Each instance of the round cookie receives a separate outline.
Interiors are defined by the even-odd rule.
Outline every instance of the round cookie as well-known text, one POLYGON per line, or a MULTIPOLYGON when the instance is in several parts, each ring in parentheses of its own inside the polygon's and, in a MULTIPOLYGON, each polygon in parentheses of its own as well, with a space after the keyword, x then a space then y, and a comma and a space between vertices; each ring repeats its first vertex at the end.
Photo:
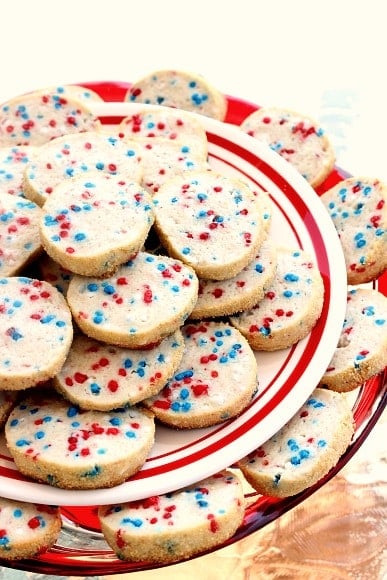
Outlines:
POLYGON ((4 193, 24 197, 23 177, 25 168, 29 161, 32 153, 34 152, 36 148, 29 146, 12 146, 8 147, 0 147, 0 194, 4 193))
POLYGON ((159 392, 176 370, 183 355, 184 347, 184 341, 180 331, 176 331, 161 341, 160 344, 151 349, 139 350, 131 350, 101 343, 81 334, 75 337, 65 364, 53 380, 54 387, 67 399, 85 409, 106 411, 129 404, 133 405, 148 397, 152 396, 159 392))
POLYGON ((252 308, 230 317, 230 321, 247 339, 254 350, 270 351, 287 348, 303 338, 311 331, 321 314, 324 297, 324 287, 321 275, 315 264, 306 252, 299 249, 277 248, 277 266, 274 280, 266 290, 265 297, 252 308))
POLYGON ((165 69, 153 72, 134 82, 126 95, 124 100, 132 102, 167 106, 197 113, 223 121, 227 111, 227 101, 225 95, 216 88, 200 75, 185 71, 165 69))
POLYGON ((176 428, 199 428, 211 426, 236 416, 249 404, 258 387, 256 357, 245 339, 236 329, 225 323, 208 322, 189 323, 182 327, 182 331, 185 343, 185 350, 179 366, 174 375, 157 395, 142 402, 146 407, 150 409, 161 422, 176 428))
POLYGON ((192 267, 200 278, 219 280, 233 277, 245 267, 254 257, 267 234, 263 216, 264 211, 258 197, 255 197, 248 184, 237 179, 220 174, 214 171, 193 171, 183 176, 177 177, 164 184, 154 197, 155 215, 155 228, 163 245, 167 248, 168 253, 181 260, 192 267))
POLYGON ((21 197, 5 193, 0 193, 0 277, 12 276, 17 274, 26 266, 37 258, 42 251, 42 246, 39 231, 39 224, 42 213, 41 208, 34 203, 21 197))
POLYGON ((238 466, 249 483, 260 494, 278 497, 293 496, 316 483, 334 467, 351 442, 354 431, 354 421, 350 405, 344 396, 325 389, 317 388, 300 409, 284 426, 265 443, 238 462, 238 466))
POLYGON ((39 273, 39 277, 52 285, 65 296, 66 296, 69 284, 73 275, 70 271, 62 267, 45 253, 38 259, 36 265, 39 273))
POLYGON ((143 146, 142 161, 143 173, 142 180, 142 184, 150 193, 155 194, 165 182, 168 184, 171 179, 176 176, 184 176, 186 172, 197 170, 210 170, 206 153, 199 147, 192 146, 188 144, 165 139, 163 140, 159 139, 151 141, 139 143, 143 146))
POLYGON ((193 270, 178 260, 165 256, 152 255, 146 252, 139 252, 134 259, 119 267, 115 274, 104 280, 74 276, 70 283, 67 293, 67 299, 75 320, 82 331, 91 338, 119 346, 131 348, 140 348, 157 343, 180 327, 191 312, 197 299, 198 280, 193 270))
POLYGON ((54 87, 50 87, 45 89, 42 89, 38 92, 45 93, 54 93, 61 96, 71 96, 85 102, 103 102, 103 98, 95 91, 89 88, 84 87, 80 85, 71 84, 65 84, 54 87))
POLYGON ((153 107, 147 104, 147 106, 133 114, 124 118, 120 123, 118 127, 118 133, 120 138, 127 139, 136 139, 153 141, 160 139, 168 139, 174 141, 182 142, 183 144, 192 146, 196 150, 202 150, 202 154, 206 159, 208 151, 208 144, 206 132, 199 120, 188 112, 181 110, 175 110, 164 107, 153 107))
POLYGON ((194 308, 190 315, 191 319, 209 318, 228 315, 251 308, 263 298, 265 290, 271 283, 275 275, 277 258, 277 249, 268 241, 264 241, 256 256, 242 271, 232 278, 221 281, 205 280, 199 280, 199 286, 198 299, 194 308))
POLYGON ((81 410, 57 394, 41 392, 27 397, 14 408, 7 421, 5 428, 6 445, 20 472, 36 480, 64 489, 94 489, 118 485, 137 472, 143 465, 154 443, 155 432, 154 419, 149 411, 131 407, 120 408, 109 412, 81 410))
POLYGON ((0 332, 1 342, 0 367, 0 390, 20 390, 37 385, 52 377, 59 371, 63 364, 70 348, 73 336, 72 318, 71 313, 63 296, 49 283, 25 277, 0 278, 0 332))
POLYGON ((387 185, 376 179, 352 177, 340 182, 322 195, 321 198, 334 224, 340 238, 346 264, 348 283, 355 285, 364 283, 374 280, 387 269, 387 185))
POLYGON ((346 315, 338 345, 328 366, 320 382, 320 386, 340 392, 350 391, 360 386, 365 381, 384 369, 387 364, 387 297, 376 290, 369 288, 355 288, 348 291, 346 315))
POLYGON ((36 91, 13 98, 0 105, 0 146, 21 146, 28 145, 39 146, 63 135, 95 130, 100 127, 100 121, 95 116, 84 101, 70 95, 63 95, 53 92, 36 91))
POLYGON ((5 498, 0 498, 0 559, 13 560, 32 558, 46 551, 54 545, 58 538, 62 525, 59 507, 23 502, 5 498))
POLYGON ((253 112, 240 124, 240 128, 247 134, 264 142, 296 168, 301 175, 314 187, 323 182, 333 169, 335 161, 335 154, 330 141, 317 121, 306 115, 285 109, 273 107, 265 107, 253 112))
POLYGON ((140 182, 142 174, 141 161, 141 148, 134 143, 121 141, 117 136, 102 132, 90 131, 77 134, 65 135, 39 147, 31 156, 30 162, 26 166, 24 176, 24 195, 41 206, 46 202, 55 187, 65 179, 74 178, 91 172, 112 175, 124 175, 126 179, 130 178, 134 181, 140 182))
POLYGON ((39 228, 41 242, 47 253, 64 268, 81 275, 87 276, 106 277, 136 254, 142 248, 154 220, 153 204, 149 195, 138 183, 125 179, 124 175, 114 176, 94 174, 65 180, 56 186, 44 206, 39 228))
POLYGON ((154 496, 141 500, 104 506, 100 506, 98 513, 102 531, 107 542, 120 559, 134 562, 145 561, 165 564, 185 559, 220 545, 233 535, 243 520, 245 503, 241 481, 237 475, 227 469, 193 484, 170 493, 154 496))

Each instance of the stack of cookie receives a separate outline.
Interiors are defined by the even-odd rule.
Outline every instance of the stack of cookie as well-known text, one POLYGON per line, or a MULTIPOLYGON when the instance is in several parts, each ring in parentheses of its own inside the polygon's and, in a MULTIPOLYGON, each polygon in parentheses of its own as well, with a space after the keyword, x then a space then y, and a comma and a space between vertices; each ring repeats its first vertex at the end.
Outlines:
MULTIPOLYGON (((15 99, 0 107, 0 138, 5 168, 13 177, 0 187, 0 332, 4 342, 0 360, 0 392, 4 396, 3 417, 7 445, 20 472, 34 479, 66 489, 87 489, 116 486, 139 471, 154 447, 156 421, 175 429, 191 429, 212 426, 237 416, 247 407, 258 388, 259 372, 254 352, 285 349, 307 336, 321 316, 324 299, 323 277, 313 259, 303 249, 276 246, 270 238, 271 202, 265 192, 256 193, 248 183, 213 170, 209 164, 206 132, 189 110, 224 120, 228 104, 225 96, 198 75, 177 71, 158 71, 133 84, 125 100, 148 105, 122 121, 115 132, 107 132, 90 112, 87 103, 99 96, 78 86, 50 88, 15 99), (33 275, 24 275, 33 264, 33 275)), ((244 517, 242 482, 244 478, 260 493, 281 497, 296 494, 316 482, 332 468, 350 444, 354 429, 352 412, 342 392, 354 389, 383 369, 387 361, 387 299, 376 290, 357 286, 375 280, 386 268, 386 187, 376 180, 348 179, 321 196, 341 238, 348 271, 348 305, 342 336, 332 360, 312 396, 281 431, 238 463, 239 474, 224 471, 181 491, 136 502, 100 507, 101 528, 112 549, 123 559, 168 562, 183 559, 220 544, 234 533, 244 517)), ((294 165, 312 186, 319 185, 332 170, 335 155, 327 137, 312 119, 287 110, 261 109, 243 121, 241 130, 264 141, 294 165)), ((34 545, 33 552, 55 542, 55 532, 34 545)), ((7 557, 24 557, 31 554, 16 546, 7 557)), ((0 545, 10 551, 11 540, 0 545)))

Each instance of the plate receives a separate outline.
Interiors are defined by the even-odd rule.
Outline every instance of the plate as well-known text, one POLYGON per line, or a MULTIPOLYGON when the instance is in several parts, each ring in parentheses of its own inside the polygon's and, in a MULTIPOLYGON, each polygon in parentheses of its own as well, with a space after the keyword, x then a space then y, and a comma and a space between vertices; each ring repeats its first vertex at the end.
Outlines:
MULTIPOLYGON (((126 483, 111 490, 98 490, 85 492, 60 490, 32 482, 18 474, 3 444, 0 457, 0 494, 17 499, 62 505, 63 527, 57 545, 34 559, 3 564, 19 569, 49 574, 79 575, 114 574, 151 569, 158 566, 120 561, 109 548, 101 535, 96 514, 96 505, 139 498, 170 490, 195 481, 233 463, 268 438, 294 414, 314 388, 329 362, 337 342, 345 312, 346 278, 341 248, 335 231, 317 195, 289 165, 268 149, 232 126, 240 123, 257 105, 228 95, 228 111, 225 124, 202 118, 208 132, 211 164, 223 171, 241 176, 257 188, 263 188, 271 195, 274 207, 273 237, 283 243, 293 244, 306 249, 314 255, 324 279, 325 303, 320 321, 308 337, 292 348, 280 353, 257 353, 260 370, 260 389, 253 402, 240 417, 212 429, 178 432, 158 427, 155 448, 141 471, 126 483)), ((259 495, 253 492, 247 494, 247 507, 243 524, 224 546, 231 544, 261 528, 304 500, 338 472, 359 448, 377 421, 386 404, 387 373, 383 372, 367 382, 355 393, 353 407, 356 424, 356 432, 352 443, 335 468, 316 485, 293 497, 280 500, 259 495)), ((122 101, 129 84, 120 82, 98 82, 94 83, 79 83, 98 92, 108 102, 97 104, 104 124, 116 124, 130 109, 122 101)), ((321 193, 349 174, 337 167, 316 192, 321 193)), ((374 286, 387 295, 387 278, 386 274, 374 286)))
MULTIPOLYGON (((167 427, 157 426, 155 446, 141 471, 124 483, 109 489, 85 490, 65 490, 32 481, 18 472, 3 444, 0 459, 0 495, 16 499, 60 505, 78 505, 103 504, 138 499, 173 490, 199 480, 232 464, 264 442, 279 429, 302 405, 316 385, 329 363, 340 334, 346 306, 346 271, 340 243, 331 219, 314 191, 300 174, 268 147, 244 133, 234 125, 200 117, 206 129, 209 145, 209 161, 212 168, 247 181, 254 190, 265 190, 271 197, 273 210, 270 237, 277 244, 307 250, 317 263, 324 281, 325 293, 322 315, 310 335, 289 349, 268 353, 256 353, 259 372, 259 389, 251 404, 236 418, 210 428, 177 431, 167 427)), ((121 102, 109 103, 93 104, 94 111, 109 129, 122 118, 138 110, 142 105, 121 102)))

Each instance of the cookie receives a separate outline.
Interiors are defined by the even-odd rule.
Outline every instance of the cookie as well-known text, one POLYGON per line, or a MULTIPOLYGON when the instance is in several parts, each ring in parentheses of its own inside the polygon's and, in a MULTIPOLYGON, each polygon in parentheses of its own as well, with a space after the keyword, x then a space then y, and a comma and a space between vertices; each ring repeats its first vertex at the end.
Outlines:
POLYGON ((257 302, 263 298, 265 291, 272 281, 276 272, 277 252, 276 247, 266 240, 261 246, 256 256, 242 271, 232 278, 221 281, 205 280, 199 279, 199 286, 198 299, 193 310, 190 315, 190 319, 199 319, 230 315, 253 307, 257 302))
POLYGON ((0 277, 13 276, 17 274, 25 267, 36 259, 42 251, 42 247, 39 230, 39 224, 42 213, 41 208, 34 203, 26 199, 6 193, 0 193, 0 277))
POLYGON ((191 266, 196 272, 199 278, 221 280, 235 276, 254 258, 267 233, 264 223, 262 207, 247 183, 214 171, 194 171, 166 182, 154 196, 155 216, 155 228, 162 242, 169 254, 191 266))
POLYGON ((95 174, 65 180, 56 186, 44 206, 39 228, 41 242, 48 255, 66 269, 78 274, 86 276, 106 277, 136 254, 143 246, 154 220, 153 204, 149 195, 138 183, 125 179, 124 175, 114 176, 95 174))
POLYGON ((142 402, 146 407, 150 409, 161 422, 176 428, 199 428, 211 426, 236 416, 248 405, 257 390, 258 383, 257 374, 257 363, 253 352, 241 333, 226 323, 205 321, 207 322, 188 323, 181 328, 185 343, 185 350, 178 369, 162 390, 155 396, 142 402))
POLYGON ((106 411, 129 404, 133 405, 148 397, 157 394, 174 373, 183 355, 184 347, 184 341, 180 331, 176 331, 153 348, 144 350, 134 350, 117 347, 98 342, 81 334, 75 337, 67 359, 61 370, 53 379, 54 386, 65 398, 85 409, 106 411))
POLYGON ((51 284, 62 294, 66 296, 68 287, 72 277, 73 277, 73 273, 64 268, 45 253, 37 260, 36 264, 37 270, 39 274, 39 278, 51 284))
POLYGON ((343 392, 350 391, 360 386, 365 381, 384 369, 387 364, 387 297, 376 290, 369 288, 353 288, 348 292, 346 313, 341 334, 338 345, 328 366, 320 382, 320 386, 327 387, 335 391, 343 392))
POLYGON ((102 531, 107 542, 120 559, 137 562, 142 561, 165 564, 186 559, 222 544, 235 533, 243 520, 245 503, 241 482, 236 474, 227 469, 193 484, 173 492, 155 496, 142 500, 104 506, 100 506, 98 513, 102 531))
POLYGON ((65 84, 57 86, 45 88, 40 90, 39 92, 44 93, 54 93, 60 96, 64 97, 71 96, 85 102, 103 102, 103 98, 95 91, 89 88, 74 84, 65 84))
POLYGON ((351 177, 340 182, 322 195, 321 198, 334 224, 340 238, 346 264, 348 283, 356 285, 374 280, 387 269, 387 186, 378 179, 351 177))
POLYGON ((193 270, 178 260, 165 256, 152 255, 146 252, 139 252, 136 258, 119 267, 115 274, 103 280, 95 278, 74 276, 70 283, 67 293, 67 299, 76 323, 85 334, 98 340, 119 346, 131 348, 141 348, 158 342, 179 328, 192 310, 197 298, 198 280, 193 270))
POLYGON ((97 130, 100 126, 100 121, 95 116, 84 101, 70 95, 64 95, 54 92, 37 91, 10 99, 0 105, 0 146, 23 146, 28 145, 39 146, 51 140, 66 134, 97 130))
POLYGON ((5 193, 24 197, 23 177, 25 168, 29 161, 31 155, 35 150, 35 148, 31 146, 13 146, 9 147, 0 147, 0 194, 5 193))
POLYGON ((351 408, 347 400, 343 395, 317 387, 301 408, 284 426, 265 443, 237 463, 248 483, 260 494, 278 497, 286 497, 295 495, 316 483, 334 467, 351 442, 354 431, 354 421, 351 408))
POLYGON ((109 412, 81 410, 58 395, 42 392, 27 397, 20 402, 10 414, 5 427, 6 444, 20 472, 36 480, 64 489, 94 489, 118 485, 135 473, 142 467, 154 443, 155 430, 153 415, 147 411, 132 407, 120 408, 109 412))
POLYGON ((54 545, 58 538, 62 525, 62 521, 59 508, 57 506, 53 506, 30 503, 4 498, 0 498, 0 559, 13 560, 32 558, 46 551, 54 545))
POLYGON ((142 142, 143 149, 142 156, 142 165, 143 169, 142 184, 151 194, 155 194, 164 183, 168 183, 170 179, 176 176, 184 176, 186 172, 190 172, 196 170, 208 170, 210 169, 205 152, 200 148, 196 148, 188 144, 164 139, 164 140, 159 139, 154 141, 142 142))
POLYGON ((116 136, 101 132, 91 131, 78 134, 66 135, 41 146, 32 156, 25 169, 23 182, 25 196, 41 206, 47 201, 55 187, 64 180, 91 173, 101 173, 109 175, 124 175, 126 179, 130 178, 134 181, 140 182, 142 174, 140 149, 135 143, 122 141, 116 136))
POLYGON ((324 300, 324 287, 322 278, 317 266, 305 250, 277 247, 277 265, 274 280, 266 290, 265 297, 252 308, 230 317, 230 321, 247 339, 252 348, 256 350, 272 351, 286 348, 302 339, 312 330, 321 314, 324 300))
POLYGON ((165 69, 153 72, 134 82, 126 95, 124 100, 132 102, 166 106, 194 112, 220 120, 224 120, 227 112, 227 101, 225 95, 200 75, 185 71, 165 69))
POLYGON ((54 376, 61 368, 66 358, 72 342, 73 334, 71 313, 64 298, 59 291, 46 282, 26 277, 0 278, 0 332, 1 340, 0 369, 0 390, 19 390, 38 385, 54 376))
POLYGON ((322 183, 331 172, 334 167, 335 155, 331 142, 318 122, 309 116, 282 108, 270 107, 263 107, 252 113, 240 124, 241 130, 267 144, 277 153, 297 169, 300 174, 314 187, 322 183))
POLYGON ((166 139, 182 143, 191 146, 196 150, 201 150, 205 159, 208 153, 208 144, 206 132, 199 120, 188 112, 181 110, 175 110, 164 107, 153 107, 149 105, 122 119, 118 127, 118 133, 120 138, 125 139, 138 139, 148 141, 152 141, 162 139, 166 139))

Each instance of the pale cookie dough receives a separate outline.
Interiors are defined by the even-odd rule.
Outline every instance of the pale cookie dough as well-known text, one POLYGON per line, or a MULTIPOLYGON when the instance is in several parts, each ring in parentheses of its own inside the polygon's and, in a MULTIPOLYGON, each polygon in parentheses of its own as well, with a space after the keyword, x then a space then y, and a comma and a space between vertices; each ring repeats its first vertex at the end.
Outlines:
POLYGON ((137 472, 144 464, 154 443, 155 432, 154 419, 150 412, 133 407, 119 408, 113 411, 85 411, 66 401, 58 394, 41 392, 24 398, 12 411, 5 426, 5 434, 7 446, 20 472, 36 480, 64 489, 94 489, 118 485, 137 472))
POLYGON ((103 132, 91 131, 83 133, 68 135, 58 138, 42 146, 35 151, 25 169, 24 178, 24 192, 25 196, 42 206, 50 196, 56 186, 64 180, 92 173, 99 173, 111 175, 124 175, 126 179, 140 182, 142 174, 141 159, 141 149, 136 143, 121 141, 118 136, 103 132))
POLYGON ((221 281, 203 280, 199 279, 199 288, 198 299, 194 308, 190 315, 192 319, 210 318, 228 315, 251 308, 264 297, 265 290, 271 283, 275 275, 277 259, 277 252, 276 247, 266 240, 261 246, 256 256, 242 271, 232 278, 221 281))
POLYGON ((164 339, 154 348, 142 350, 134 350, 113 346, 96 341, 80 334, 75 337, 67 359, 61 370, 53 379, 54 386, 65 398, 85 409, 107 411, 128 404, 133 405, 148 397, 157 394, 177 369, 183 355, 184 347, 184 340, 179 330, 164 339))
POLYGON ((42 211, 40 207, 34 203, 21 197, 5 193, 0 193, 0 277, 12 276, 17 274, 25 267, 32 262, 41 254, 43 249, 39 231, 39 223, 42 215, 42 211))
POLYGON ((12 146, 8 147, 0 147, 0 193, 7 193, 12 195, 24 197, 24 192, 23 181, 24 171, 30 159, 31 154, 35 151, 35 147, 29 146, 12 146))
POLYGON ((72 342, 73 332, 71 313, 63 297, 58 290, 46 282, 26 277, 8 277, 0 278, 0 390, 19 390, 34 386, 54 376, 61 368, 66 358, 72 342))
POLYGON ((267 235, 264 217, 264 210, 259 197, 255 195, 247 183, 214 171, 193 171, 186 175, 174 178, 163 185, 154 197, 155 211, 155 228, 163 245, 169 253, 192 267, 200 278, 206 279, 223 280, 235 276, 253 259, 267 235))
POLYGON ((201 122, 195 117, 188 112, 181 110, 175 110, 164 107, 154 107, 149 105, 122 119, 118 127, 118 133, 120 138, 125 139, 138 139, 148 141, 153 141, 161 139, 167 139, 172 141, 181 142, 186 145, 193 146, 195 150, 201 150, 205 159, 207 157, 208 149, 208 144, 206 132, 201 122))
POLYGON ((274 280, 266 290, 265 297, 252 308, 230 317, 231 322, 247 339, 254 350, 270 351, 287 348, 303 338, 312 330, 321 314, 324 300, 324 287, 322 278, 317 266, 307 253, 300 249, 277 248, 277 266, 274 280))
POLYGON ((285 109, 273 107, 259 109, 248 116, 240 125, 242 131, 265 143, 297 169, 300 174, 314 187, 322 183, 332 170, 335 162, 335 154, 329 139, 317 121, 303 114, 285 109))
POLYGON ((377 179, 352 177, 340 182, 322 195, 321 199, 326 207, 338 233, 343 250, 347 272, 348 283, 355 285, 364 283, 374 280, 386 270, 387 266, 387 186, 377 179))
POLYGON ((300 409, 282 428, 265 443, 237 463, 247 480, 260 494, 277 497, 293 496, 316 483, 334 467, 351 442, 354 431, 354 421, 350 405, 344 396, 324 389, 317 388, 300 409))
POLYGON ((146 252, 139 252, 136 257, 120 267, 113 275, 103 280, 95 278, 74 276, 70 283, 67 293, 67 299, 76 323, 84 333, 91 337, 108 343, 130 348, 141 348, 158 342, 179 328, 190 314, 197 299, 198 287, 198 280, 194 271, 180 261, 170 257, 153 255, 146 252))
POLYGON ((221 120, 225 119, 227 111, 227 100, 224 94, 211 84, 201 75, 186 71, 165 69, 153 72, 134 82, 126 95, 125 100, 132 102, 166 106, 194 112, 221 120))
POLYGON ((0 105, 0 146, 21 146, 28 145, 39 146, 63 135, 96 130, 100 127, 100 122, 88 107, 85 101, 71 95, 64 95, 54 92, 37 91, 10 99, 0 105))
POLYGON ((387 364, 387 298, 379 292, 370 288, 352 288, 348 293, 346 313, 339 342, 328 367, 320 381, 320 385, 336 391, 343 392, 350 391, 360 386, 365 381, 384 369, 387 364))
POLYGON ((176 372, 159 394, 143 402, 161 422, 176 428, 199 428, 211 426, 236 416, 249 404, 258 387, 258 372, 256 359, 252 350, 240 332, 228 324, 214 321, 208 322, 187 323, 182 329, 185 343, 185 350, 179 366, 176 372))
POLYGON ((235 533, 243 520, 245 503, 241 481, 237 475, 227 469, 198 482, 173 492, 148 498, 140 501, 101 506, 98 513, 102 531, 107 542, 120 559, 137 562, 142 561, 165 563, 183 560, 222 544, 235 533))
POLYGON ((62 526, 62 521, 59 508, 55 506, 44 505, 14 500, 0 497, 0 559, 11 560, 16 560, 35 557, 51 548, 57 540, 62 526))
POLYGON ((81 275, 88 276, 106 277, 112 273, 122 264, 136 255, 143 246, 154 220, 153 204, 149 194, 138 183, 125 179, 124 175, 116 176, 94 174, 65 180, 56 186, 43 208, 43 214, 39 222, 40 239, 48 255, 64 268, 81 275))

